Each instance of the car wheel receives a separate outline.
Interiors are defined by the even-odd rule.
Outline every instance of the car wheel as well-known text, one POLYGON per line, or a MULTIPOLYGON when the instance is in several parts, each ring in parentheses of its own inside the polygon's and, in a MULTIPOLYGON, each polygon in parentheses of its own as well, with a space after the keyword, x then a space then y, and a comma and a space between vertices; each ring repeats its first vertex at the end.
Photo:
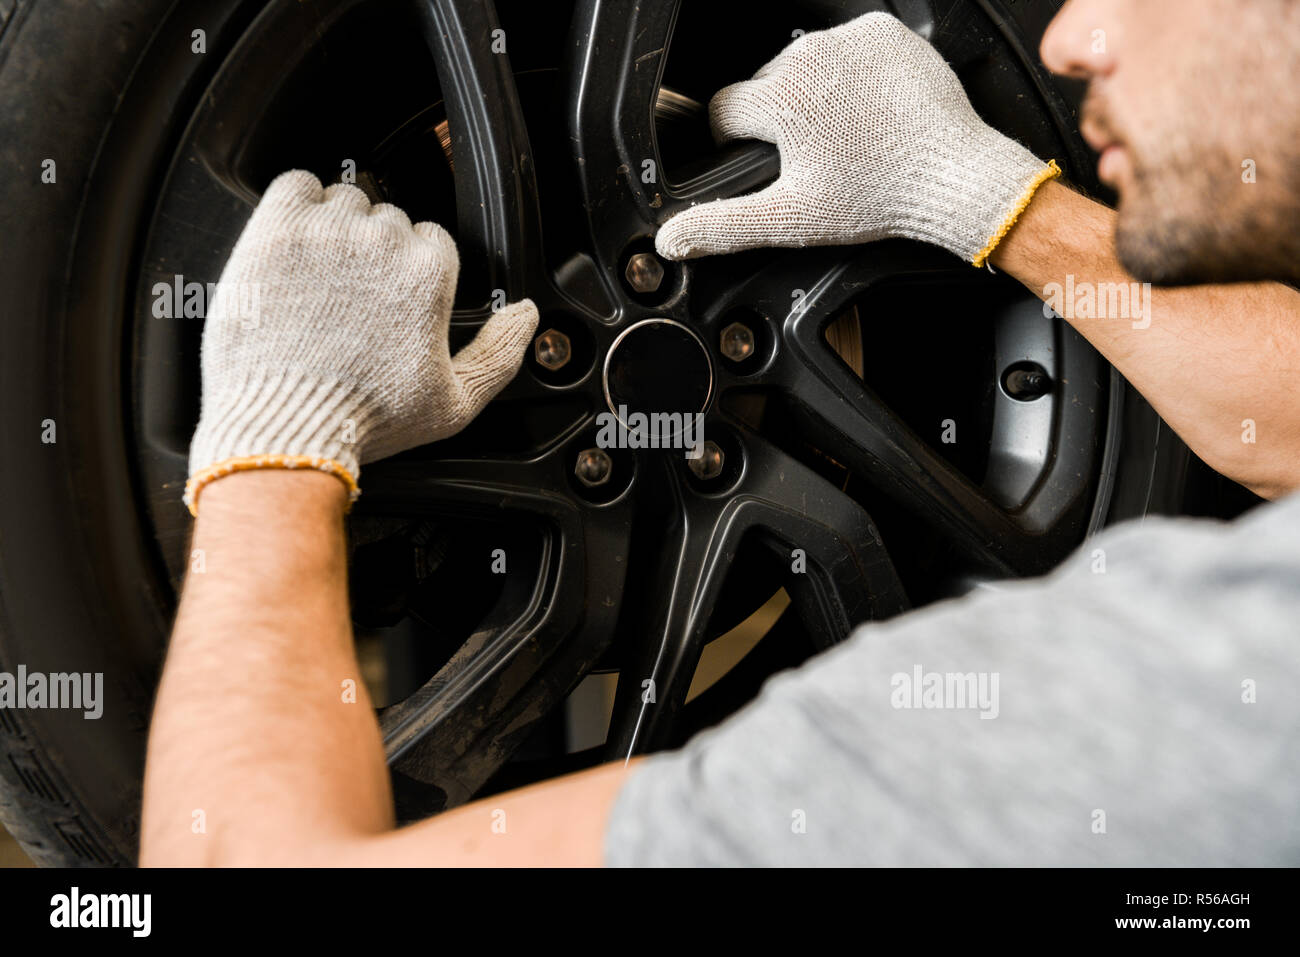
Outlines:
POLYGON ((919 244, 759 251, 674 265, 653 257, 655 228, 688 204, 750 191, 773 179, 780 165, 766 144, 713 145, 702 105, 717 87, 748 75, 796 34, 887 8, 935 43, 958 71, 980 113, 1095 192, 1091 159, 1074 126, 1078 92, 1055 83, 1035 60, 1036 41, 1058 5, 969 0, 779 3, 755 18, 749 3, 478 0, 213 0, 199 9, 165 0, 116 0, 99 4, 11 2, 0 39, 0 141, 6 254, 0 262, 5 347, 0 352, 0 671, 104 673, 104 716, 90 723, 77 711, 0 709, 0 817, 40 864, 115 864, 134 860, 147 721, 180 582, 194 562, 182 494, 189 437, 197 420, 203 285, 215 281, 261 190, 291 166, 349 183, 453 230, 464 266, 453 322, 453 347, 469 339, 495 306, 528 295, 542 311, 538 340, 518 378, 459 436, 366 467, 350 530, 353 614, 366 660, 376 662, 380 718, 402 819, 415 819, 503 787, 676 744, 743 705, 769 675, 845 638, 852 628, 999 578, 1046 572, 1108 521, 1183 507, 1189 452, 1089 345, 1016 283, 919 244), (618 408, 703 415, 707 455, 695 461, 672 449, 599 448, 599 414, 618 408), (703 649, 776 598, 784 609, 750 652, 705 692, 690 692, 703 649), (586 677, 619 675, 607 725, 589 746, 575 746, 561 707, 586 677))

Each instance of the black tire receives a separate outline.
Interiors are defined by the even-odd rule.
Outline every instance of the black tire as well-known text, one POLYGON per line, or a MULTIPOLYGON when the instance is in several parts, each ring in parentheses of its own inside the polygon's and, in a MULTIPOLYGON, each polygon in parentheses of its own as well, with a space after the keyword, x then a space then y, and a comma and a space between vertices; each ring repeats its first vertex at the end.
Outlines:
POLYGON ((0 631, 0 670, 12 673, 20 662, 35 672, 104 672, 104 717, 91 723, 78 712, 0 710, 0 819, 39 865, 100 865, 130 863, 136 854, 140 784, 148 718, 165 628, 147 580, 137 572, 155 559, 139 547, 136 505, 123 444, 121 320, 136 226, 127 212, 146 208, 139 199, 155 186, 175 104, 200 89, 213 61, 197 54, 170 75, 146 53, 171 43, 190 44, 190 30, 203 26, 210 50, 229 45, 257 4, 212 3, 180 20, 173 0, 116 0, 112 4, 25 0, 9 6, 0 39, 0 231, 9 240, 0 264, 4 344, 0 352, 0 446, 6 451, 0 464, 0 631), (41 442, 41 422, 55 421, 55 444, 41 442), (55 183, 41 182, 44 159, 55 160, 55 183))
MULTIPOLYGON (((156 553, 141 540, 141 505, 128 456, 124 386, 130 356, 125 322, 143 210, 163 176, 169 148, 177 140, 176 118, 185 116, 221 59, 261 5, 253 0, 214 0, 188 12, 172 0, 122 0, 93 4, 73 0, 20 0, 0 8, 0 233, 10 240, 0 263, 3 345, 0 349, 0 638, 0 671, 104 672, 103 718, 88 723, 79 712, 0 710, 0 819, 37 863, 45 865, 127 865, 136 858, 140 792, 148 719, 169 623, 156 553), (177 57, 197 27, 206 30, 207 54, 177 57), (56 161, 56 182, 42 183, 42 161, 56 161), (46 419, 55 422, 55 443, 40 439, 46 419)), ((1107 460, 1125 464, 1113 502, 1124 516, 1178 508, 1188 452, 1129 391, 1123 404, 1130 426, 1107 460)))

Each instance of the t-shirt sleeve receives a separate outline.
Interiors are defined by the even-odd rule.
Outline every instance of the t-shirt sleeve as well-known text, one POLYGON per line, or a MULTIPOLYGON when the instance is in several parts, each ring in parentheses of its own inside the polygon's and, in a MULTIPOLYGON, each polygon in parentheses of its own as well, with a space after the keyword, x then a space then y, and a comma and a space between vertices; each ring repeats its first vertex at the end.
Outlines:
POLYGON ((629 777, 612 806, 603 851, 608 865, 941 865, 1256 866, 1300 864, 1300 500, 1293 496, 1232 524, 1164 518, 1123 526, 1096 537, 1046 579, 997 585, 887 622, 859 627, 848 641, 768 681, 756 699, 721 725, 695 736, 683 749, 650 757, 629 777))

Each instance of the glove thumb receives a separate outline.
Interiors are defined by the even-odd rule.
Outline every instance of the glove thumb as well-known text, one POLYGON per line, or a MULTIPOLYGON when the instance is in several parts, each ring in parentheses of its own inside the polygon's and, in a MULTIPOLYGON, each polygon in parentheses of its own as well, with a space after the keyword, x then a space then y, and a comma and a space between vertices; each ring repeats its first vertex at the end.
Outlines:
POLYGON ((799 221, 790 196, 779 181, 758 192, 743 196, 718 200, 692 207, 672 217, 658 231, 655 241, 657 253, 665 259, 680 260, 709 255, 735 252, 766 246, 792 246, 789 224, 799 221))
POLYGON ((522 299, 495 312, 483 325, 474 339, 452 358, 452 370, 463 391, 463 414, 472 419, 516 374, 535 333, 539 318, 538 310, 530 299, 522 299))

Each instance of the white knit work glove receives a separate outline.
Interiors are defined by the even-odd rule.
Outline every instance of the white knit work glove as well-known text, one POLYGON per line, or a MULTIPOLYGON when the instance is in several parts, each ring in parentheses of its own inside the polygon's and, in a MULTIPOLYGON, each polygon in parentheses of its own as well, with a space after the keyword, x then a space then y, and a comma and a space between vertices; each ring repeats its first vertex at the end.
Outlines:
POLYGON ((494 313, 473 341, 452 358, 447 333, 460 262, 454 241, 438 224, 411 224, 404 212, 389 204, 371 205, 362 190, 350 185, 323 186, 311 173, 291 170, 271 183, 233 250, 207 315, 202 344, 203 409, 191 446, 185 502, 196 515, 199 490, 209 481, 237 470, 266 467, 319 468, 339 476, 356 497, 361 464, 452 435, 464 427, 517 372, 539 319, 534 304, 525 298, 494 313))
POLYGON ((713 134, 718 141, 743 138, 771 141, 778 147, 782 173, 774 183, 757 193, 694 206, 667 221, 656 235, 657 252, 673 260, 761 247, 853 244, 900 236, 936 244, 980 267, 1044 181, 1061 174, 1054 161, 1047 164, 979 118, 954 72, 929 43, 887 13, 870 13, 830 30, 804 34, 748 80, 721 89, 709 103, 713 134))

